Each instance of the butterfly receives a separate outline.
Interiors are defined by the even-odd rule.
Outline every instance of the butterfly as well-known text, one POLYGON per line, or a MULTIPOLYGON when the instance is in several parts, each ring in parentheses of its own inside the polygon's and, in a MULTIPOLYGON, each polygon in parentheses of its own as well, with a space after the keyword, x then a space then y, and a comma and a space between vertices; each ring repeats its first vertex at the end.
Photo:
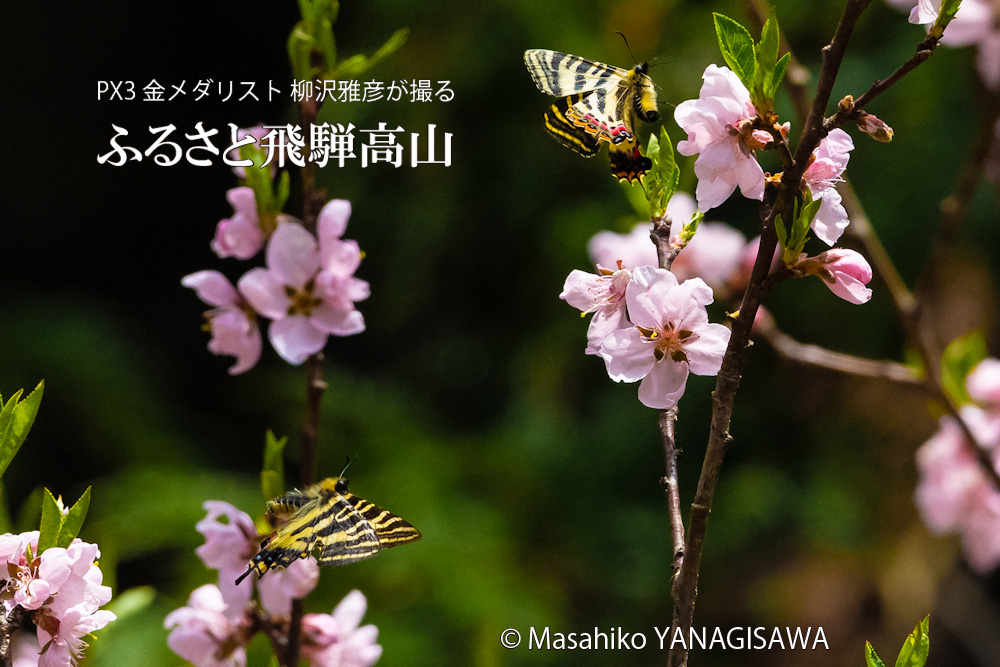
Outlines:
POLYGON ((302 491, 294 490, 283 496, 270 500, 267 505, 267 518, 277 522, 276 530, 261 542, 260 552, 251 559, 247 571, 236 580, 237 585, 253 571, 260 577, 271 568, 285 568, 298 559, 315 555, 320 565, 340 565, 370 558, 384 548, 390 548, 420 539, 421 533, 404 519, 349 492, 347 480, 341 476, 326 479, 302 491))
POLYGON ((586 157, 592 157, 598 152, 601 141, 608 142, 611 173, 622 182, 640 179, 652 166, 651 160, 640 154, 634 129, 637 117, 647 122, 655 122, 658 118, 655 87, 648 73, 648 62, 628 70, 548 49, 531 49, 524 53, 525 64, 536 85, 542 92, 561 98, 545 112, 545 127, 547 132, 563 145, 586 157))

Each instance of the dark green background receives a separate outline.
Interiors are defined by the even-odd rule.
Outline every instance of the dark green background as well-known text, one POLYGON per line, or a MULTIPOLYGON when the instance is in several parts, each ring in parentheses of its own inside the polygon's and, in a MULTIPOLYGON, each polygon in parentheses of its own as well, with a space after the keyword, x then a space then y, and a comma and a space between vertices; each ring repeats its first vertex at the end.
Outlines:
MULTIPOLYGON (((612 627, 648 635, 670 621, 670 548, 656 412, 637 403, 636 387, 611 383, 599 359, 583 355, 586 323, 557 296, 570 269, 588 267, 585 241, 602 228, 626 231, 638 220, 602 156, 587 162, 545 136, 540 118, 550 100, 535 89, 521 61, 525 48, 554 48, 625 67, 633 63, 616 30, 625 33, 636 59, 653 61, 663 120, 675 142, 684 136, 672 119, 672 106, 697 95, 705 66, 721 62, 711 22, 714 10, 749 24, 742 5, 730 2, 411 2, 345 3, 335 29, 341 54, 371 53, 399 26, 413 31, 403 49, 360 79, 452 81, 452 102, 326 105, 319 120, 372 128, 381 121, 421 133, 430 122, 453 135, 453 166, 328 168, 320 176, 330 195, 353 201, 348 233, 368 253, 357 275, 372 283, 363 335, 329 341, 320 441, 320 475, 335 475, 350 454, 352 490, 407 517, 425 534, 421 542, 350 567, 326 570, 306 610, 327 612, 349 589, 362 589, 385 651, 381 666, 656 665, 666 657, 655 649, 637 653, 504 651, 498 638, 504 628, 581 632, 612 627)), ((289 479, 297 478, 297 439, 304 412, 304 375, 266 348, 259 367, 235 379, 225 373, 231 360, 206 353, 200 302, 179 278, 198 269, 220 269, 236 280, 250 265, 216 258, 208 247, 217 221, 231 212, 223 193, 236 182, 226 166, 158 168, 148 160, 119 168, 97 165, 117 123, 142 138, 147 126, 173 123, 181 130, 293 120, 290 103, 96 101, 98 80, 149 82, 273 80, 286 93, 292 83, 283 44, 297 16, 295 2, 240 3, 173 3, 154 18, 143 4, 114 2, 58 9, 29 5, 5 42, 5 215, 0 231, 0 391, 7 395, 46 379, 46 393, 35 429, 4 479, 3 494, 18 530, 36 522, 32 491, 43 485, 71 499, 95 485, 84 538, 101 544, 104 575, 117 594, 151 586, 152 602, 99 633, 88 653, 93 665, 176 665, 161 619, 211 576, 194 554, 204 499, 224 499, 255 515, 263 509, 257 476, 266 428, 291 437, 289 479)), ((961 564, 957 539, 931 537, 913 508, 914 451, 936 428, 925 398, 905 389, 781 363, 763 341, 751 353, 733 418, 733 436, 708 532, 696 618, 697 626, 824 626, 830 651, 696 652, 692 665, 861 665, 866 638, 891 662, 906 633, 930 611, 933 665, 988 664, 971 656, 996 644, 967 621, 997 614, 996 580, 975 579, 961 564)), ((897 131, 892 144, 877 144, 857 132, 848 173, 903 277, 912 282, 927 256, 940 208, 969 152, 978 112, 972 50, 944 49, 869 108, 897 131)), ((900 331, 884 285, 876 278, 871 303, 852 307, 811 279, 781 285, 767 303, 782 328, 803 341, 874 358, 902 358, 900 331)), ((981 326, 996 352, 997 191, 981 185, 934 311, 942 340, 981 326)), ((834 95, 859 94, 910 56, 923 32, 883 3, 874 2, 859 24, 834 95)), ((780 2, 778 18, 797 55, 813 73, 839 16, 840 3, 780 2)), ((700 469, 714 378, 692 377, 680 409, 681 485, 686 508, 700 469)), ((708 215, 754 236, 756 205, 737 196, 708 215)), ((693 190, 692 161, 682 160, 682 186, 693 190)), ((266 646, 255 644, 251 664, 265 665, 266 646)), ((778 108, 798 127, 782 94, 778 108)))

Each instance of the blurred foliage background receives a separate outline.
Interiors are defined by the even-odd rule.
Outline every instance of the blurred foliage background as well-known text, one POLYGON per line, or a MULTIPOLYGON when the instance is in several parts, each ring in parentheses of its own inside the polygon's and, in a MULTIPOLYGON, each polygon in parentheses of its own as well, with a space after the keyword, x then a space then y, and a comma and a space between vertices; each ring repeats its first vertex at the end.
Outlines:
MULTIPOLYGON (((697 95, 705 65, 721 62, 710 16, 716 10, 758 29, 739 2, 622 1, 343 3, 335 30, 341 54, 371 53, 399 26, 412 30, 408 44, 362 79, 451 81, 452 102, 326 104, 319 120, 372 128, 380 121, 422 134, 430 122, 453 135, 453 166, 331 168, 320 173, 329 195, 354 202, 348 233, 368 254, 358 274, 372 285, 363 335, 328 343, 319 473, 334 476, 350 454, 352 490, 407 517, 425 534, 422 542, 349 567, 325 570, 306 611, 328 611, 353 587, 369 596, 367 621, 379 626, 385 666, 662 665, 653 629, 670 623, 670 538, 660 478, 663 465, 656 413, 638 404, 635 386, 613 384, 599 359, 583 355, 586 323, 557 296, 570 269, 589 267, 584 244, 599 229, 626 231, 638 220, 602 156, 588 162, 546 137, 540 117, 551 100, 536 90, 522 63, 525 48, 551 48, 631 67, 621 30, 638 60, 651 60, 665 122, 675 142, 684 137, 672 120, 672 106, 697 95), (500 631, 533 627, 565 632, 617 629, 646 634, 653 648, 633 653, 503 650, 500 631)), ((223 194, 237 183, 227 167, 99 166, 115 123, 144 138, 146 127, 172 123, 182 130, 294 120, 289 101, 97 101, 98 80, 194 85, 197 80, 272 82, 286 94, 291 84, 284 42, 297 17, 295 2, 179 3, 153 17, 141 3, 24 7, 5 43, 6 213, 0 233, 0 390, 6 395, 46 379, 46 395, 33 433, 8 472, 3 497, 17 530, 37 522, 34 492, 43 485, 73 500, 91 483, 94 501, 82 537, 100 543, 105 578, 137 607, 93 640, 88 665, 175 665, 161 619, 213 576, 194 555, 205 499, 224 499, 255 515, 264 509, 257 478, 266 428, 290 437, 290 484, 304 407, 304 374, 266 349, 260 366, 242 377, 226 375, 230 360, 208 354, 198 298, 178 282, 184 274, 211 267, 238 279, 247 265, 215 257, 208 247, 216 222, 232 213, 223 194)), ((969 574, 956 539, 935 538, 923 527, 913 505, 914 451, 936 427, 924 398, 905 389, 781 363, 763 342, 750 354, 733 421, 733 436, 707 537, 696 619, 697 626, 823 626, 831 649, 808 652, 809 665, 860 665, 865 638, 891 656, 919 618, 931 612, 932 665, 997 664, 998 580, 969 574)), ((971 49, 943 49, 869 108, 895 128, 895 141, 882 146, 857 133, 848 173, 888 250, 911 282, 926 259, 939 211, 969 153, 979 111, 971 49)), ((901 334, 883 284, 866 307, 846 305, 812 279, 782 285, 767 301, 781 328, 803 341, 873 358, 901 359, 901 334)), ((945 275, 947 298, 933 305, 941 340, 983 327, 995 355, 1000 238, 996 190, 982 183, 945 275)), ((834 95, 858 94, 908 58, 924 33, 887 5, 874 1, 858 27, 834 95)), ((782 32, 813 76, 842 4, 783 1, 776 4, 782 32)), ((700 469, 714 378, 693 377, 681 406, 681 492, 687 507, 700 469)), ((802 665, 799 651, 696 651, 692 665, 802 665)), ((708 216, 755 236, 756 205, 736 196, 708 216)), ((691 161, 682 161, 682 183, 693 189, 691 161)), ((264 664, 265 646, 257 646, 250 664, 264 664)), ((798 127, 783 96, 778 109, 798 127)))

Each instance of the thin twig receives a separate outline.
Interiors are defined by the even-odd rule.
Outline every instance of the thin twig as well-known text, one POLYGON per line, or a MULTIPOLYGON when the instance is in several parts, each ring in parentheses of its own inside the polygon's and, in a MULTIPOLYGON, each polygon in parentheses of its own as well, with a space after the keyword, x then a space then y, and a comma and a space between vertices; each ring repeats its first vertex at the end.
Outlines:
MULTIPOLYGON (((680 451, 676 444, 677 406, 659 411, 659 424, 663 440, 665 472, 661 480, 667 501, 673 549, 672 570, 675 575, 679 571, 684 559, 685 532, 681 507, 678 479, 677 461, 680 451)), ((653 227, 650 237, 657 249, 659 267, 668 270, 682 247, 671 243, 671 219, 667 216, 653 219, 653 227)))
POLYGON ((776 327, 772 321, 762 322, 759 318, 754 330, 755 334, 762 336, 774 349, 780 357, 794 362, 826 369, 854 376, 885 380, 922 389, 926 388, 923 378, 911 367, 896 362, 867 359, 830 350, 817 345, 800 342, 776 327))

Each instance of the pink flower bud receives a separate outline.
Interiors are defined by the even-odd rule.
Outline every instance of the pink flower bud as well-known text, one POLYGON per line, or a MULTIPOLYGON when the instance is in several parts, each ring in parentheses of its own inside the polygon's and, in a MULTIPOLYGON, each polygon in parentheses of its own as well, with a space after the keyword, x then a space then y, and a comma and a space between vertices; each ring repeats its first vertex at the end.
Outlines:
POLYGON ((801 259, 795 269, 802 275, 815 275, 821 278, 830 290, 839 297, 854 304, 863 304, 871 299, 872 291, 865 286, 872 279, 872 269, 866 259, 856 251, 838 248, 823 252, 816 257, 801 259))

